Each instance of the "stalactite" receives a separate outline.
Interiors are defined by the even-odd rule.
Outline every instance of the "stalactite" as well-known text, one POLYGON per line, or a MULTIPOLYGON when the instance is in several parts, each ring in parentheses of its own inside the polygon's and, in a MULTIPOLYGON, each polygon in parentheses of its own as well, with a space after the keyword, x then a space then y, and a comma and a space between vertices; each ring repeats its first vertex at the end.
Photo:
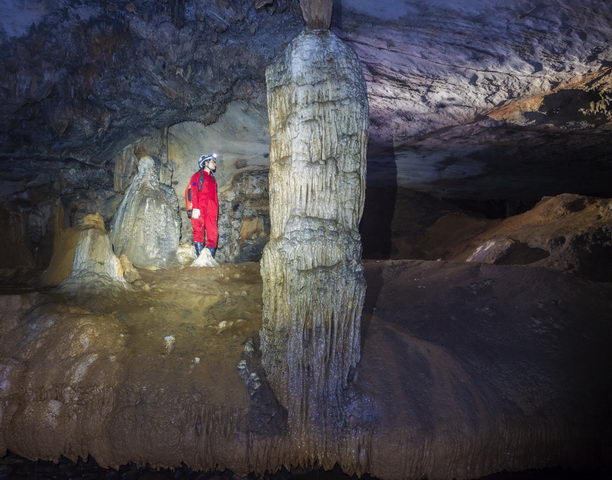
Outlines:
POLYGON ((289 429, 301 448, 312 453, 311 458, 318 463, 335 462, 326 450, 325 438, 340 425, 343 395, 360 355, 360 321, 365 291, 358 226, 364 203, 368 111, 365 85, 357 56, 331 32, 322 30, 307 30, 295 39, 266 72, 271 142, 270 194, 271 237, 263 255, 261 269, 264 286, 263 295, 262 360, 269 381, 280 402, 288 409, 289 429))
POLYGON ((333 0, 300 0, 300 5, 302 13, 308 27, 312 29, 327 29, 330 27, 333 3, 333 0))

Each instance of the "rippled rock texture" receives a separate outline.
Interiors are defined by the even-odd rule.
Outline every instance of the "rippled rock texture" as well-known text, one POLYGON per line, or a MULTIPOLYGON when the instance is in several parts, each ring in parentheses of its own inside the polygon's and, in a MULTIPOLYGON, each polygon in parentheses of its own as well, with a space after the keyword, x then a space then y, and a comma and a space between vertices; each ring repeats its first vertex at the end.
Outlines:
MULTIPOLYGON (((72 1, 27 3, 10 0, 2 4, 2 45, 0 103, 0 133, 1 143, 0 200, 11 215, 19 214, 21 225, 12 224, 13 235, 23 235, 27 251, 19 253, 24 263, 43 269, 50 259, 50 217, 56 202, 63 204, 68 226, 76 226, 85 214, 102 213, 108 228, 140 158, 147 154, 161 161, 160 182, 173 186, 180 199, 186 175, 194 168, 195 155, 212 147, 225 153, 219 179, 230 186, 232 174, 268 167, 267 140, 258 133, 266 129, 264 68, 301 27, 298 2, 197 0, 163 5, 140 0, 120 4, 72 1), (242 116, 241 109, 257 112, 242 116)), ((567 192, 610 197, 610 106, 609 63, 612 59, 612 19, 606 0, 563 0, 554 6, 527 4, 521 0, 452 2, 448 0, 398 2, 383 0, 375 4, 354 0, 336 1, 332 29, 355 50, 364 68, 370 107, 370 147, 368 157, 368 184, 389 189, 389 201, 365 210, 384 217, 396 202, 393 189, 401 187, 427 192, 437 198, 503 202, 508 200, 533 204, 543 196, 567 192)), ((243 253, 232 236, 224 262, 253 257, 257 242, 250 242, 243 253)), ((189 227, 184 216, 183 241, 188 241, 189 227)), ((234 213, 226 224, 242 222, 234 213)))
POLYGON ((290 428, 299 443, 317 459, 335 454, 320 443, 333 432, 334 410, 340 410, 345 402, 344 391, 359 360, 361 312, 365 290, 361 262, 361 247, 358 226, 362 214, 365 190, 365 162, 368 112, 366 92, 359 62, 353 51, 328 30, 306 30, 295 39, 267 70, 267 79, 271 145, 270 194, 271 235, 262 257, 263 299, 264 303, 261 339, 262 362, 272 388, 281 403, 288 411, 290 428), (320 441, 307 432, 319 430, 322 436, 320 441))
POLYGON ((131 262, 140 267, 166 267, 177 263, 176 252, 179 245, 181 224, 178 209, 178 201, 173 190, 159 181, 159 171, 153 158, 146 156, 140 160, 137 173, 134 177, 114 217, 111 234, 114 250, 117 255, 127 255, 131 262))
POLYGON ((72 252, 72 263, 69 275, 60 283, 59 288, 63 290, 75 292, 86 291, 89 295, 97 293, 106 288, 125 288, 127 284, 123 276, 124 271, 120 261, 114 253, 109 237, 105 229, 102 217, 98 215, 87 215, 81 223, 73 252, 67 251, 68 256, 72 252))
MULTIPOLYGON (((362 355, 353 387, 369 401, 359 410, 345 409, 350 434, 329 439, 336 452, 319 465, 330 469, 337 463, 346 473, 369 474, 384 479, 477 478, 493 472, 560 465, 597 467, 609 464, 611 370, 609 321, 612 310, 610 284, 590 282, 541 268, 420 261, 365 262, 366 290, 362 355)), ((127 289, 119 296, 102 294, 67 298, 60 293, 0 296, 0 455, 5 449, 30 458, 55 459, 93 456, 101 466, 116 466, 132 462, 158 467, 186 465, 194 469, 229 469, 238 473, 274 471, 284 466, 313 468, 311 453, 297 447, 284 426, 283 408, 261 401, 265 384, 255 378, 244 382, 244 348, 261 327, 261 280, 257 263, 203 269, 139 271, 151 291, 127 289)))

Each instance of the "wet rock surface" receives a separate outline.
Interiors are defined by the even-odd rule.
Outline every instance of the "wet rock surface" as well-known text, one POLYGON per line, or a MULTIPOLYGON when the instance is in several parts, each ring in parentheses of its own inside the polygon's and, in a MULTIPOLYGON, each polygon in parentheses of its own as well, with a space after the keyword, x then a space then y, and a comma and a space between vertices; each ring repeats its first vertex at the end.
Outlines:
MULTIPOLYGON (((364 319, 362 360, 358 367, 356 387, 372 401, 364 411, 373 419, 367 436, 357 435, 338 451, 338 462, 347 473, 366 473, 382 478, 479 478, 489 473, 559 465, 606 468, 606 439, 612 429, 607 408, 612 397, 609 320, 612 310, 610 284, 586 281, 543 268, 419 261, 371 261, 364 266, 368 285, 364 319)), ((226 468, 241 475, 280 468, 282 464, 312 469, 283 435, 283 426, 271 421, 273 409, 265 398, 256 399, 266 378, 247 365, 248 379, 240 372, 246 346, 261 327, 261 281, 256 263, 139 272, 151 291, 125 291, 123 295, 102 295, 67 298, 59 293, 0 296, 0 375, 4 384, 0 394, 0 447, 30 458, 57 459, 93 456, 100 465, 117 467, 134 462, 156 468, 189 466, 193 470, 226 468)), ((354 412, 348 407, 342 417, 349 423, 354 412)))
MULTIPOLYGON (((30 479, 35 478, 39 480, 79 478, 85 480, 285 480, 289 479, 300 480, 346 480, 355 478, 344 473, 338 468, 331 471, 318 470, 290 472, 284 469, 279 472, 254 475, 241 476, 227 470, 220 472, 197 472, 185 467, 170 469, 152 470, 134 465, 126 465, 114 470, 102 469, 90 458, 86 461, 73 462, 63 457, 57 462, 32 461, 10 453, 0 459, 0 478, 15 479, 30 479)), ((608 473, 603 471, 579 470, 555 468, 546 470, 504 473, 489 475, 481 480, 606 480, 608 473)), ((365 475, 359 478, 366 480, 375 478, 365 475)))
POLYGON ((113 219, 111 234, 111 239, 115 253, 120 256, 125 254, 131 262, 140 267, 166 267, 176 263, 176 253, 179 243, 181 226, 177 199, 172 188, 160 182, 159 177, 159 169, 153 158, 146 156, 139 160, 138 172, 134 177, 113 219))
POLYGON ((66 291, 86 291, 90 294, 94 291, 104 289, 125 288, 127 285, 123 275, 124 271, 121 262, 114 253, 109 237, 104 227, 103 218, 99 215, 87 215, 79 227, 78 237, 75 244, 70 272, 66 278, 59 284, 59 288, 66 291))
MULTIPOLYGON (((306 29, 292 41, 266 70, 271 143, 270 190, 271 234, 260 261, 264 288, 261 339, 262 364, 277 399, 287 409, 289 431, 306 456, 326 468, 332 468, 336 455, 320 447, 325 438, 341 432, 336 418, 346 402, 345 394, 360 357, 360 323, 365 291, 358 227, 364 204, 368 111, 366 88, 357 55, 331 31, 306 29)), ((320 22, 318 8, 331 13, 331 2, 312 2, 301 4, 308 22, 320 22), (306 15, 311 9, 318 12, 306 15)))

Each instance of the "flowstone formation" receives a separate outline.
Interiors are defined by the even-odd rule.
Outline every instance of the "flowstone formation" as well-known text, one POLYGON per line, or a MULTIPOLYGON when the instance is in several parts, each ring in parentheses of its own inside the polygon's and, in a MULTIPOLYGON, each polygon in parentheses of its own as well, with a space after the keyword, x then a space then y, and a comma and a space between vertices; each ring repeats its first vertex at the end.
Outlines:
POLYGON ((334 422, 344 401, 344 392, 360 357, 360 323, 365 291, 358 224, 363 210, 365 187, 365 158, 367 138, 368 110, 365 84, 358 59, 352 50, 330 31, 308 29, 298 36, 266 71, 271 142, 270 195, 271 234, 261 262, 263 285, 263 311, 261 337, 262 362, 269 382, 279 401, 287 408, 289 430, 300 446, 320 460, 325 453, 325 444, 316 433, 323 435, 338 425, 334 422))
POLYGON ((176 261, 176 252, 179 245, 180 231, 180 219, 178 211, 178 201, 174 192, 171 187, 160 183, 158 171, 152 158, 145 155, 140 161, 138 170, 113 220, 111 238, 115 251, 118 256, 125 254, 133 264, 139 267, 167 267, 176 261))
POLYGON ((108 235, 104 227, 103 218, 96 213, 85 217, 79 227, 80 232, 74 252, 71 271, 68 277, 59 285, 60 289, 70 291, 80 291, 86 289, 97 289, 111 287, 117 287, 121 288, 128 287, 123 275, 123 268, 119 259, 114 255, 108 235))

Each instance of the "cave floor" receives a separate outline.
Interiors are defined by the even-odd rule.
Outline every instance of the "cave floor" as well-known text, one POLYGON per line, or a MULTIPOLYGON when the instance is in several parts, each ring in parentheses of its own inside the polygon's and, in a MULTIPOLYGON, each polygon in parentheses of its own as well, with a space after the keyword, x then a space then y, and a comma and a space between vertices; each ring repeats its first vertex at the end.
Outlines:
MULTIPOLYGON (((364 261, 368 289, 362 327, 362 358, 353 387, 360 400, 345 411, 369 456, 354 460, 351 449, 336 452, 345 471, 385 478, 477 478, 493 472, 560 466, 599 467, 607 465, 606 437, 612 430, 608 406, 612 398, 612 336, 609 327, 612 316, 612 284, 589 281, 543 268, 427 261, 364 261)), ((128 290, 71 295, 52 291, 0 297, 5 306, 0 315, 0 365, 3 377, 0 453, 5 449, 28 458, 52 459, 93 456, 104 467, 134 463, 162 468, 184 464, 196 470, 224 467, 237 472, 263 471, 301 462, 294 451, 286 450, 281 429, 272 429, 245 439, 244 432, 252 427, 254 389, 247 388, 238 368, 246 343, 260 329, 262 283, 256 263, 139 272, 147 287, 128 290)))

